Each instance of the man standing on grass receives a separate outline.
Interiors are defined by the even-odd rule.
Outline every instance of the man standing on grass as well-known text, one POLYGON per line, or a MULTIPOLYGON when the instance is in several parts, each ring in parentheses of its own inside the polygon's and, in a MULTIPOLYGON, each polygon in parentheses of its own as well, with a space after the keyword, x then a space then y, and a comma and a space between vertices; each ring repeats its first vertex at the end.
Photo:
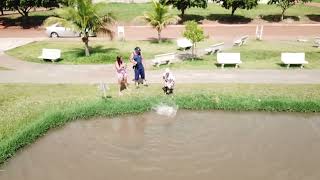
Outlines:
POLYGON ((145 78, 145 74, 144 67, 143 57, 141 51, 142 50, 138 47, 136 47, 131 55, 130 60, 133 64, 134 74, 135 77, 134 78, 136 87, 139 88, 139 81, 141 77, 142 82, 146 87, 147 85, 145 78))

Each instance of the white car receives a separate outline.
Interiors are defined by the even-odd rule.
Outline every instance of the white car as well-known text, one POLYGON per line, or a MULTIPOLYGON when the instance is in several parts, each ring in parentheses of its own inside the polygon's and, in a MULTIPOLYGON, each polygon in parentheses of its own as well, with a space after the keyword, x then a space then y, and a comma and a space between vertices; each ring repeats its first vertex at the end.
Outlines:
MULTIPOLYGON (((58 23, 57 23, 45 28, 46 29, 46 33, 49 37, 53 38, 64 37, 80 37, 82 33, 74 31, 72 29, 63 27, 63 26, 58 23)), ((89 36, 97 36, 93 33, 89 33, 89 36)))

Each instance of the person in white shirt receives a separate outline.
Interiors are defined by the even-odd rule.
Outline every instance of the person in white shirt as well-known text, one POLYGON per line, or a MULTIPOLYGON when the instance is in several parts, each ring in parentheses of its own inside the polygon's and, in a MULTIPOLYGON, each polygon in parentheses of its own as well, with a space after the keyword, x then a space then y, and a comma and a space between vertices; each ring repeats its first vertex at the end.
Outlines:
POLYGON ((165 71, 164 75, 163 73, 164 87, 162 88, 164 92, 164 93, 168 95, 173 93, 174 88, 175 84, 175 78, 171 71, 167 68, 165 71))

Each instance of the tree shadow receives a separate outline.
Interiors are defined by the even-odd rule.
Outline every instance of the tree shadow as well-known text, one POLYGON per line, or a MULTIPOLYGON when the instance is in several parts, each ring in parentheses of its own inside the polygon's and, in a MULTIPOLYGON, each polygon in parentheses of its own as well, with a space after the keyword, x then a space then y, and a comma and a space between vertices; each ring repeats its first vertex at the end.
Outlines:
POLYGON ((229 14, 211 14, 206 17, 207 20, 216 21, 223 24, 245 24, 250 23, 253 19, 246 17, 238 15, 234 15, 232 16, 229 14))
POLYGON ((159 42, 157 38, 148 38, 148 40, 146 41, 148 41, 152 44, 173 44, 173 39, 171 38, 162 38, 161 42, 159 42))
MULTIPOLYGON (((279 14, 275 15, 261 15, 260 18, 266 21, 271 22, 281 22, 281 15, 279 14)), ((295 16, 284 16, 284 20, 287 19, 291 19, 295 21, 299 21, 300 19, 299 17, 295 16)))
POLYGON ((181 18, 181 20, 177 23, 182 24, 187 21, 192 21, 192 20, 198 23, 199 25, 201 21, 205 19, 205 17, 200 15, 192 14, 185 14, 183 18, 181 18))
MULTIPOLYGON (((293 69, 301 69, 301 65, 297 64, 291 64, 289 68, 288 69, 292 68, 293 69)), ((277 65, 283 68, 287 68, 287 65, 282 63, 276 63, 277 65)))
POLYGON ((0 17, 0 24, 6 28, 10 27, 11 26, 19 26, 25 29, 34 28, 36 28, 42 25, 43 23, 49 16, 45 15, 38 15, 34 16, 29 16, 28 18, 24 17, 18 17, 14 18, 6 17, 0 17))
MULTIPOLYGON (((91 55, 96 54, 103 54, 114 53, 112 54, 116 53, 120 54, 120 53, 119 49, 115 48, 105 48, 105 47, 101 45, 96 45, 98 46, 90 47, 90 53, 91 55)), ((63 53, 68 56, 68 55, 72 55, 78 58, 79 57, 85 57, 85 52, 83 48, 75 48, 70 51, 63 53)))
POLYGON ((320 15, 316 14, 308 14, 310 15, 306 15, 309 19, 313 21, 320 22, 320 15))
MULTIPOLYGON (((227 69, 225 68, 230 69, 239 69, 237 68, 236 68, 236 64, 226 64, 225 63, 224 68, 222 68, 222 65, 217 63, 214 63, 216 67, 221 69, 227 69)), ((240 66, 239 67, 240 69, 240 66)))

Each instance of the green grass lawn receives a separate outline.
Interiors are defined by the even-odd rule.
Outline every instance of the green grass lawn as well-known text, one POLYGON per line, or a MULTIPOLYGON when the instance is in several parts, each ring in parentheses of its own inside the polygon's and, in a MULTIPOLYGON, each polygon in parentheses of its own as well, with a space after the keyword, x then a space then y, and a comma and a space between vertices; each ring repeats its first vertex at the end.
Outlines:
POLYGON ((3 70, 11 70, 9 68, 3 67, 0 66, 0 71, 3 70))
POLYGON ((123 97, 117 96, 117 89, 116 85, 111 85, 109 95, 113 98, 106 100, 102 100, 100 96, 96 85, 47 85, 25 84, 0 84, 0 164, 6 159, 11 156, 20 148, 27 144, 31 143, 40 136, 44 134, 48 129, 65 124, 71 120, 101 116, 111 116, 130 113, 141 113, 149 110, 158 103, 162 102, 172 104, 176 104, 183 109, 200 109, 242 110, 259 111, 259 110, 272 111, 320 112, 320 95, 319 91, 320 85, 288 85, 256 84, 214 84, 190 85, 178 84, 174 96, 169 96, 163 95, 160 84, 153 84, 148 87, 143 87, 137 90, 126 91, 123 97))
MULTIPOLYGON (((306 52, 306 60, 310 62, 304 67, 307 69, 316 69, 320 68, 320 53, 319 49, 312 46, 314 44, 311 42, 306 42, 284 41, 259 41, 253 40, 240 47, 234 47, 230 49, 225 50, 224 52, 241 52, 241 59, 243 63, 240 66, 241 69, 279 69, 284 67, 280 62, 281 52, 306 52)), ((171 64, 170 67, 174 69, 213 69, 220 68, 220 66, 216 65, 216 55, 205 55, 199 59, 192 61, 191 60, 180 62, 182 63, 171 64)), ((160 68, 166 68, 167 66, 166 64, 160 68)), ((229 68, 234 68, 234 66, 226 66, 229 68)), ((295 67, 300 68, 299 65, 295 67)))
MULTIPOLYGON (((127 42, 111 41, 101 42, 97 41, 91 43, 92 49, 92 54, 89 58, 84 56, 83 44, 81 42, 53 40, 53 41, 36 42, 5 52, 8 54, 23 60, 40 63, 50 63, 37 58, 40 54, 42 47, 62 49, 62 60, 57 63, 66 64, 107 64, 114 63, 116 55, 122 55, 127 60, 133 48, 139 45, 142 49, 146 60, 150 60, 157 54, 172 52, 182 52, 177 49, 176 42, 168 41, 160 44, 149 41, 125 41, 127 42)), ((243 63, 241 66, 242 69, 276 69, 285 68, 280 63, 281 52, 306 52, 306 59, 310 63, 304 67, 310 69, 315 69, 320 68, 320 53, 319 49, 312 46, 312 42, 279 41, 258 41, 252 40, 242 47, 234 47, 230 49, 226 49, 225 52, 240 52, 243 63)), ((215 69, 220 67, 216 65, 216 55, 206 55, 194 61, 188 60, 182 61, 181 63, 171 64, 170 67, 174 69, 215 69)), ((216 43, 209 40, 199 43, 198 48, 202 50, 210 45, 216 43)), ((165 65, 160 67, 165 69, 169 65, 165 65)))
MULTIPOLYGON (((191 8, 186 11, 186 15, 184 20, 194 20, 199 21, 204 20, 213 21, 217 21, 221 23, 248 23, 254 20, 263 20, 267 22, 279 22, 280 20, 281 9, 274 5, 259 5, 255 8, 248 11, 247 10, 239 9, 236 12, 234 17, 230 17, 231 10, 227 10, 215 4, 209 4, 207 9, 195 8, 191 8)), ((109 9, 117 15, 118 21, 128 23, 130 22, 138 16, 140 16, 145 12, 151 10, 151 4, 130 4, 114 3, 109 4, 109 9), (131 9, 131 11, 126 11, 126 13, 122 13, 124 9, 131 9)), ((296 21, 308 22, 313 21, 319 21, 319 8, 302 5, 297 5, 288 9, 286 13, 286 17, 290 17, 296 21)), ((173 12, 178 15, 181 13, 176 9, 174 9, 173 12)))
MULTIPOLYGON (((17 58, 28 61, 40 63, 49 63, 37 58, 40 55, 42 48, 57 48, 62 50, 62 60, 58 63, 65 64, 107 64, 114 63, 117 55, 122 55, 128 61, 130 54, 137 45, 142 49, 143 54, 146 59, 152 59, 156 54, 160 54, 177 51, 177 47, 175 41, 166 41, 160 44, 152 41, 124 41, 126 42, 118 41, 100 41, 91 42, 92 55, 89 57, 84 57, 84 46, 82 42, 68 41, 51 41, 47 41, 37 42, 33 43, 7 51, 6 53, 17 58)), ((206 47, 213 42, 206 41, 199 44, 200 48, 206 47)))
MULTIPOLYGON (((260 22, 279 22, 281 9, 274 5, 259 5, 255 8, 249 11, 240 9, 237 10, 234 17, 231 17, 230 14, 231 10, 227 10, 217 5, 213 4, 209 4, 207 9, 195 8, 191 8, 186 11, 186 15, 183 21, 188 20, 195 20, 199 22, 203 20, 210 21, 216 21, 220 23, 247 23, 255 21, 260 22)), ((120 24, 146 24, 140 20, 137 20, 137 17, 143 15, 144 11, 149 11, 151 8, 151 3, 137 4, 115 3, 110 3, 105 9, 114 13, 117 19, 120 24)), ((21 26, 26 28, 35 27, 41 26, 43 22, 46 18, 50 16, 55 15, 54 10, 46 11, 30 12, 29 21, 23 20, 19 14, 0 16, 0 24, 1 24, 7 27, 12 26, 21 26)), ((297 22, 302 22, 306 23, 311 22, 319 22, 320 20, 319 7, 314 7, 302 5, 297 5, 287 9, 286 16, 292 19, 297 22)), ((173 13, 178 15, 181 13, 177 10, 173 8, 173 13)))

